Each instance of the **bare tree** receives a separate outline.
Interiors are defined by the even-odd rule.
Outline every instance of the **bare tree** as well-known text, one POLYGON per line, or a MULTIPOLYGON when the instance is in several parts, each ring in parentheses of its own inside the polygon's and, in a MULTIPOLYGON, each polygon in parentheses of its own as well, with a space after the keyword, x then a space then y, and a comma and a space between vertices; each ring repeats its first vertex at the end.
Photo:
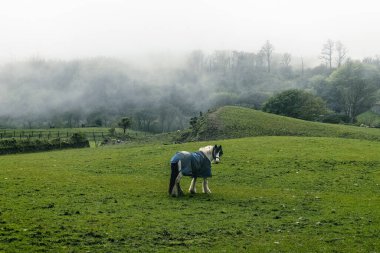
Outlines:
POLYGON ((334 47, 334 43, 330 38, 323 46, 321 53, 320 59, 322 59, 326 64, 329 68, 330 72, 332 72, 332 65, 333 55, 334 47))
POLYGON ((203 52, 200 50, 194 50, 196 51, 192 51, 188 58, 188 65, 189 67, 193 72, 198 74, 202 72, 204 67, 205 60, 205 56, 203 52))
POLYGON ((258 52, 258 53, 254 55, 254 68, 260 71, 261 71, 265 68, 264 63, 264 55, 262 51, 258 52))
POLYGON ((380 55, 376 55, 373 57, 367 57, 362 60, 363 63, 375 65, 380 66, 380 55))
POLYGON ((345 46, 339 41, 338 40, 335 44, 335 48, 337 55, 336 59, 337 65, 337 67, 340 67, 343 63, 347 56, 347 50, 345 46))
POLYGON ((284 67, 288 67, 290 66, 291 58, 291 54, 287 53, 284 53, 282 57, 282 61, 281 62, 284 67))
POLYGON ((271 44, 268 39, 265 44, 262 47, 260 52, 263 54, 267 63, 267 72, 270 73, 271 69, 271 63, 272 55, 274 48, 272 44, 271 44))
POLYGON ((139 131, 140 130, 147 131, 151 131, 151 126, 152 124, 156 119, 157 118, 154 111, 146 109, 142 109, 144 110, 137 111, 134 116, 137 122, 139 131))
POLYGON ((218 51, 214 51, 214 52, 211 57, 212 57, 213 61, 213 69, 214 71, 218 71, 223 73, 226 74, 226 72, 230 67, 231 66, 232 52, 225 50, 216 50, 218 51))

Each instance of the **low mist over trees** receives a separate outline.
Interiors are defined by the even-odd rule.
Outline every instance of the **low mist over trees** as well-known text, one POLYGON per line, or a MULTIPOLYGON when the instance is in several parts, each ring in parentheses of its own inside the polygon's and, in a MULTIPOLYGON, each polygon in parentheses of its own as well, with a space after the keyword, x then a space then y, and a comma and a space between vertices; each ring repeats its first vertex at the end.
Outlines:
POLYGON ((333 40, 329 39, 323 46, 321 53, 320 58, 326 65, 331 73, 332 71, 336 62, 336 67, 338 68, 344 63, 347 58, 347 53, 348 53, 347 49, 340 40, 335 42, 333 40))
POLYGON ((260 52, 261 53, 262 53, 266 61, 267 67, 267 71, 268 73, 271 72, 272 52, 273 53, 274 48, 272 44, 267 40, 265 44, 263 46, 260 52))
POLYGON ((323 60, 328 67, 330 72, 332 71, 333 57, 334 46, 334 42, 333 41, 329 39, 326 43, 327 44, 324 44, 322 49, 320 58, 323 60))
POLYGON ((306 99, 308 107, 296 103, 300 114, 291 116, 313 120, 315 115, 322 113, 325 100, 329 111, 348 116, 353 123, 358 114, 367 110, 379 99, 379 75, 380 61, 378 56, 370 57, 360 61, 349 60, 346 49, 342 43, 329 40, 322 48, 321 65, 312 67, 300 57, 295 57, 288 53, 276 52, 274 46, 267 40, 258 52, 252 52, 221 50, 212 52, 193 51, 172 65, 159 61, 136 64, 130 61, 107 58, 98 58, 68 61, 58 61, 37 59, 21 62, 13 62, 0 66, 0 127, 19 127, 36 128, 98 126, 115 127, 123 116, 130 119, 131 128, 144 131, 157 132, 171 131, 188 127, 191 118, 211 108, 226 105, 239 105, 259 109, 267 102, 265 110, 273 112, 269 107, 268 99, 273 102, 280 97, 270 98, 284 91, 291 89, 293 94, 298 94, 301 98, 306 99))

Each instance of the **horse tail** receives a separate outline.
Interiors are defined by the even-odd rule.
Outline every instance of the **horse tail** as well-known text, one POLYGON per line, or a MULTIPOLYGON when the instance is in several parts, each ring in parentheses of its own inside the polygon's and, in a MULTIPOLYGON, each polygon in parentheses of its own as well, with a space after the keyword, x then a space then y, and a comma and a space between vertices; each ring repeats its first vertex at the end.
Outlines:
POLYGON ((171 163, 171 174, 169 186, 169 194, 171 194, 174 186, 175 186, 176 179, 179 173, 178 168, 178 162, 176 163, 171 163))

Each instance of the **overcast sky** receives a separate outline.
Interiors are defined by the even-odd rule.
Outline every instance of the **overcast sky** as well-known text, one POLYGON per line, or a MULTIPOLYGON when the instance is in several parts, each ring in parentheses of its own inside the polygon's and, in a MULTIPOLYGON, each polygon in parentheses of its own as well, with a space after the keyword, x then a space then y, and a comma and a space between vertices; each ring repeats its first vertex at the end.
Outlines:
POLYGON ((380 1, 372 0, 353 1, 335 0, 265 0, 261 1, 249 0, 106 0, 0 0, 0 61, 10 61, 38 57, 50 59, 68 59, 99 56, 124 57, 155 52, 174 53, 197 49, 209 51, 223 49, 251 51, 258 51, 263 43, 268 39, 275 47, 275 51, 279 53, 288 52, 295 56, 317 57, 327 39, 340 40, 347 48, 352 59, 380 54, 380 1))

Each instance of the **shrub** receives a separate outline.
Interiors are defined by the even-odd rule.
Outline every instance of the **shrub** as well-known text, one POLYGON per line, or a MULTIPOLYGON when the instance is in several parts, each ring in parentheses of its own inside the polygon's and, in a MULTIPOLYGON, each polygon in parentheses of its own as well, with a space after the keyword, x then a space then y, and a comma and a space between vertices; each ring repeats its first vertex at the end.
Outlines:
POLYGON ((13 138, 12 139, 0 140, 0 154, 7 154, 29 152, 44 151, 56 149, 69 148, 74 148, 89 147, 89 143, 84 133, 74 133, 73 136, 66 140, 59 138, 54 139, 50 140, 46 140, 36 139, 37 140, 29 139, 17 140, 13 138))
POLYGON ((348 123, 350 120, 348 116, 343 114, 329 114, 320 118, 320 121, 324 123, 331 123, 335 124, 348 123))
POLYGON ((73 143, 79 143, 87 141, 86 135, 83 133, 74 133, 70 138, 70 142, 73 143))

